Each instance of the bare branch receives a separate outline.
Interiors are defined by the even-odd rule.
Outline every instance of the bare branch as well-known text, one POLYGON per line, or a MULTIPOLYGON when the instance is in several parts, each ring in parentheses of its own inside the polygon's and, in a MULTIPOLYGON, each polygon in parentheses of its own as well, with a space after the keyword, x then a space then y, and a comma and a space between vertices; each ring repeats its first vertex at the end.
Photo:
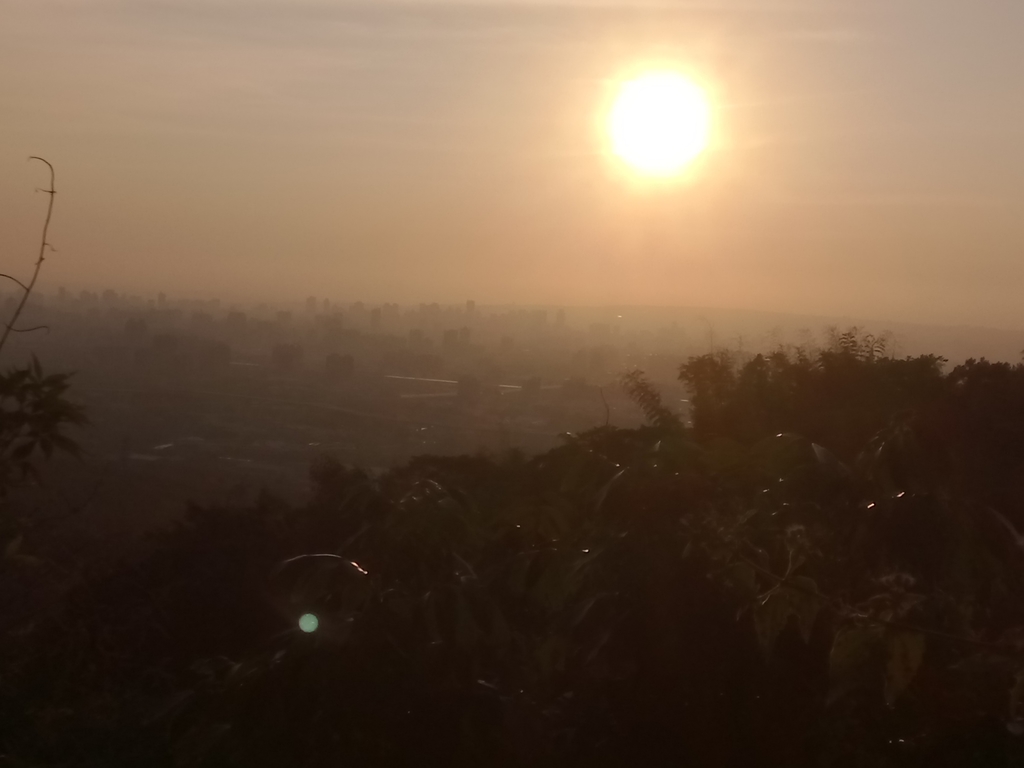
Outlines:
POLYGON ((43 158, 38 156, 30 156, 27 160, 38 160, 44 163, 49 167, 51 175, 51 190, 42 190, 51 193, 55 193, 54 184, 55 172, 53 167, 51 163, 43 158))
POLYGON ((44 190, 49 196, 49 200, 47 212, 42 232, 39 250, 32 277, 27 286, 17 281, 23 287, 24 291, 20 301, 9 321, 5 326, 3 333, 0 337, 0 350, 1 352, 7 340, 12 332, 22 333, 47 327, 41 326, 30 329, 18 329, 14 327, 21 315, 29 297, 37 281, 45 256, 46 249, 49 245, 47 240, 48 230, 52 216, 55 193, 55 170, 50 162, 41 157, 31 156, 28 160, 37 160, 46 164, 50 172, 50 189, 44 190))
POLYGON ((36 326, 31 328, 21 329, 8 325, 5 329, 9 332, 18 333, 26 333, 35 331, 40 330, 50 331, 49 326, 45 325, 36 326))
POLYGON ((0 273, 0 278, 6 278, 13 281, 20 286, 23 290, 27 291, 28 287, 18 279, 8 274, 0 273))

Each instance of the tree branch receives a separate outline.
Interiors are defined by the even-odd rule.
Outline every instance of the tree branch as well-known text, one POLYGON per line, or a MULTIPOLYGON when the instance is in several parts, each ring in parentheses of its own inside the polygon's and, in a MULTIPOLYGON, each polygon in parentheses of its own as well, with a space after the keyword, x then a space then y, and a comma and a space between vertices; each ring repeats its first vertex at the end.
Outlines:
POLYGON ((6 332, 19 333, 26 333, 35 331, 40 330, 44 330, 48 332, 50 329, 48 325, 41 325, 30 328, 23 329, 15 328, 10 325, 6 325, 6 332))
POLYGON ((46 248, 50 245, 47 241, 48 230, 52 216, 55 193, 55 172, 51 163, 43 158, 36 156, 31 156, 28 160, 37 160, 46 164, 49 169, 51 178, 50 189, 44 190, 49 196, 49 200, 47 212, 43 228, 39 250, 32 277, 27 286, 23 286, 24 290, 22 297, 9 322, 5 324, 4 332, 0 337, 0 352, 2 350, 12 332, 28 332, 28 330, 37 330, 37 328, 22 330, 14 328, 37 281, 45 256, 46 248))
POLYGON ((6 278, 14 282, 20 286, 23 290, 27 291, 28 287, 18 279, 8 274, 0 273, 0 278, 6 278))

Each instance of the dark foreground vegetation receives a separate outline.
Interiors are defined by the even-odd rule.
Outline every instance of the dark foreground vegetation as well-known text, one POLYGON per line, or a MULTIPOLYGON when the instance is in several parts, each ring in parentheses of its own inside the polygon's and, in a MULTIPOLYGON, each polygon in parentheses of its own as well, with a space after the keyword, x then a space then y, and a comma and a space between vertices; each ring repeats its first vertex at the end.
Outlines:
MULTIPOLYGON (((944 374, 940 358, 890 359, 873 339, 846 334, 823 353, 783 352, 739 364, 724 353, 691 359, 680 372, 693 394, 693 427, 683 427, 638 372, 623 381, 651 423, 635 431, 603 427, 566 438, 563 446, 532 459, 517 455, 416 459, 376 479, 326 457, 312 468, 315 498, 300 509, 264 496, 254 507, 194 509, 128 560, 79 566, 50 557, 49 531, 8 519, 0 585, 4 602, 0 658, 0 750, 3 766, 668 766, 1024 766, 1024 543, 1015 530, 1024 523, 1024 367, 973 361, 944 374)), ((102 532, 92 532, 88 546, 103 549, 102 532)))

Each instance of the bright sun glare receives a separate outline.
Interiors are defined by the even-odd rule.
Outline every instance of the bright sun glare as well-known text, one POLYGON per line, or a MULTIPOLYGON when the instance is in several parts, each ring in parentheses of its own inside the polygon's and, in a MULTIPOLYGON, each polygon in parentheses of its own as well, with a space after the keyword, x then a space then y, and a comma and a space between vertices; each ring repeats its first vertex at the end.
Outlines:
POLYGON ((704 91, 684 76, 672 72, 651 72, 625 82, 621 87, 610 112, 609 129, 613 151, 630 166, 643 174, 662 177, 674 176, 705 150, 708 143, 710 123, 710 108, 704 91))

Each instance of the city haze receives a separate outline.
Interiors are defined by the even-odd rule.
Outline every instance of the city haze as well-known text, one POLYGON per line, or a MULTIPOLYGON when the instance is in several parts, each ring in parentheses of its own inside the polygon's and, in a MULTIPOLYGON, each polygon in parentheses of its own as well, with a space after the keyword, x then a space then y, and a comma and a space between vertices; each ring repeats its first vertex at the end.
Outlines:
POLYGON ((681 305, 1019 329, 1024 237, 1024 101, 1017 86, 1024 74, 1019 38, 1024 9, 1007 3, 763 3, 476 3, 228 2, 22 2, 0 1, 0 234, 5 266, 31 259, 42 211, 39 170, 23 158, 42 154, 57 165, 58 212, 50 238, 57 249, 40 286, 208 296, 300 300, 311 294, 372 302, 464 302, 575 305, 681 305), (674 184, 639 180, 610 158, 602 122, 618 82, 648 64, 676 66, 706 87, 713 105, 713 142, 685 179, 674 184))

